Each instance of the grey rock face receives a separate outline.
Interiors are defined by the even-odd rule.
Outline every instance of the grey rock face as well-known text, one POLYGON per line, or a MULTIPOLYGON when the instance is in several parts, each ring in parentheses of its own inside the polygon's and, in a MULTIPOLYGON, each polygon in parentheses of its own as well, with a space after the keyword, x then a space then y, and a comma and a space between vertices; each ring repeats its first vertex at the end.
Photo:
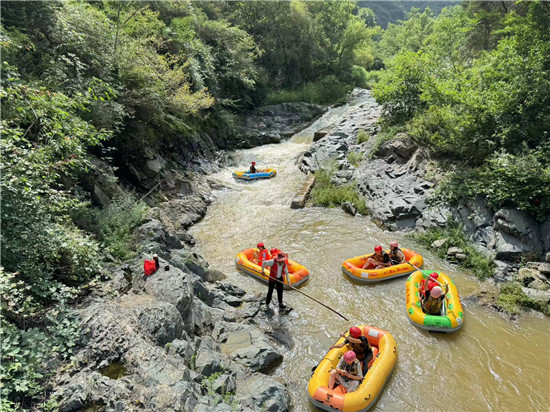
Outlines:
POLYGON ((260 410, 270 412, 285 412, 290 410, 290 399, 284 386, 279 382, 273 379, 268 380, 258 375, 254 375, 247 380, 237 383, 237 392, 239 401, 244 405, 252 408, 256 407, 260 410))
POLYGON ((357 212, 357 210, 354 205, 350 202, 344 202, 341 206, 342 209, 347 213, 353 216, 355 216, 357 212))
POLYGON ((507 260, 516 260, 527 254, 541 255, 544 247, 540 233, 540 229, 534 219, 522 211, 508 208, 502 208, 494 215, 494 228, 496 232, 496 244, 495 246, 497 258, 507 260))
POLYGON ((258 108, 253 112, 249 113, 242 117, 240 122, 242 129, 242 139, 238 144, 239 147, 251 148, 260 145, 272 143, 278 143, 284 138, 290 137, 305 127, 319 116, 327 110, 324 107, 307 103, 285 103, 258 108))

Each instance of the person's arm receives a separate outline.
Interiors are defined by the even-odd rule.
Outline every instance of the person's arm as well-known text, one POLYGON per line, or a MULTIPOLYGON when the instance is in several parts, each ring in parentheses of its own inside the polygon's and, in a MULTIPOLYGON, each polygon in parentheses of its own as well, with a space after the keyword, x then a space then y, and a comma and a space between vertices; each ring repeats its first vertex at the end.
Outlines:
POLYGON ((267 266, 272 266, 274 264, 274 260, 272 258, 271 260, 267 260, 262 262, 262 273, 264 269, 267 266))
POLYGON ((342 348, 345 344, 345 342, 342 343, 337 345, 334 345, 329 348, 331 349, 337 349, 342 348))
POLYGON ((406 258, 405 254, 401 251, 400 250, 401 258, 401 263, 405 263, 406 262, 406 258))

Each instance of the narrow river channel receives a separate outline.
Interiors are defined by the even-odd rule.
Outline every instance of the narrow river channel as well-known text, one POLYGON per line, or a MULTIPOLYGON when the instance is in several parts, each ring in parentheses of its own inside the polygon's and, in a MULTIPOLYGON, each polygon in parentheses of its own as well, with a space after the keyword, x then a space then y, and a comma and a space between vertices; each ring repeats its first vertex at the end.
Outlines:
MULTIPOLYGON (((488 410, 511 411, 548 411, 550 400, 550 319, 541 315, 525 315, 515 322, 506 320, 494 311, 465 301, 465 323, 462 329, 451 335, 427 333, 410 324, 405 311, 405 277, 370 285, 355 284, 341 273, 342 260, 371 251, 376 244, 388 245, 391 239, 422 254, 425 259, 424 268, 443 271, 455 281, 462 298, 480 289, 480 284, 471 274, 445 262, 399 233, 382 231, 366 217, 352 217, 339 209, 311 208, 292 210, 288 205, 305 178, 297 166, 297 157, 309 147, 314 131, 337 121, 352 105, 365 103, 359 99, 347 105, 332 109, 310 127, 283 143, 234 152, 235 167, 227 168, 209 177, 231 188, 215 192, 216 200, 209 208, 206 217, 192 229, 198 243, 197 248, 213 268, 228 274, 228 281, 252 293, 267 292, 267 286, 236 270, 233 262, 236 253, 261 241, 269 248, 279 247, 310 270, 311 278, 302 290, 345 314, 356 324, 369 324, 389 331, 397 341, 399 354, 394 372, 373 410, 410 411, 477 411, 488 410), (246 168, 253 159, 261 167, 274 167, 279 174, 273 179, 249 183, 233 181, 231 170, 246 168)), ((312 367, 320 361, 340 333, 352 326, 316 303, 295 292, 285 292, 285 302, 294 308, 289 315, 272 317, 273 329, 283 328, 293 337, 294 345, 284 353, 284 361, 273 374, 287 382, 295 411, 314 410, 308 403, 306 390, 312 367)))

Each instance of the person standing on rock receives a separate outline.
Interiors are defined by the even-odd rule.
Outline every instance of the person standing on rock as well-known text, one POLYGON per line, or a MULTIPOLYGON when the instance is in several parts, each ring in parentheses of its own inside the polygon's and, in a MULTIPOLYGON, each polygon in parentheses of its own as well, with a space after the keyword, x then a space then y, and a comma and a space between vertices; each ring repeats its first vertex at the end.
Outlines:
POLYGON ((385 267, 391 266, 390 258, 388 254, 384 252, 382 246, 378 245, 374 248, 375 253, 372 257, 367 259, 366 263, 361 267, 364 269, 381 269, 385 267))
POLYGON ((286 275, 286 283, 289 284, 290 282, 288 269, 286 261, 286 256, 283 252, 279 251, 278 255, 274 256, 273 258, 262 263, 262 273, 265 267, 270 266, 270 274, 267 297, 266 298, 266 305, 268 309, 272 298, 273 290, 276 286, 279 305, 279 309, 283 309, 288 308, 283 303, 283 275, 286 275))

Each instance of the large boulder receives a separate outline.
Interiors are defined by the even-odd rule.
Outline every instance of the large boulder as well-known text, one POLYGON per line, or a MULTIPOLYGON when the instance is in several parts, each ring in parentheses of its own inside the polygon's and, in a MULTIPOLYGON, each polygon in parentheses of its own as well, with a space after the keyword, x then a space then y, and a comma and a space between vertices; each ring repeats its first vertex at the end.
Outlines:
POLYGON ((243 406, 256 410, 270 412, 288 412, 291 404, 289 395, 283 384, 272 378, 261 374, 255 374, 246 379, 237 381, 237 398, 243 406))
POLYGON ((402 159, 410 159, 415 151, 417 150, 418 146, 415 144, 410 136, 404 133, 398 133, 394 138, 385 142, 381 144, 379 148, 375 154, 380 157, 384 157, 395 156, 402 159))
POLYGON ((495 246, 497 258, 507 260, 517 260, 526 255, 530 255, 541 256, 544 248, 539 228, 535 220, 525 212, 519 210, 508 208, 502 208, 494 215, 494 228, 496 232, 496 244, 495 246))

